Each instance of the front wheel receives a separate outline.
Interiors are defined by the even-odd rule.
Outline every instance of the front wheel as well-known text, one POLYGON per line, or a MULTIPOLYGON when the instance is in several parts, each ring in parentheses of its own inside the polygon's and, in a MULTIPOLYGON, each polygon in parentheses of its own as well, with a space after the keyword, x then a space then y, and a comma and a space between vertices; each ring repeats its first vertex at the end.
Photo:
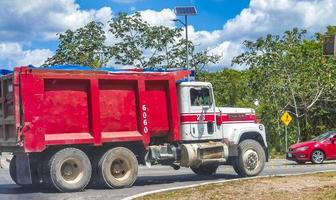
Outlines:
POLYGON ((218 165, 216 164, 209 164, 207 165, 202 165, 198 167, 191 167, 191 169, 195 174, 200 175, 212 175, 216 174, 217 168, 218 170, 218 165))
POLYGON ((246 177, 257 176, 263 169, 265 164, 266 156, 263 148, 258 142, 254 140, 249 139, 241 142, 238 146, 238 155, 234 162, 233 163, 233 167, 237 174, 242 177, 246 177))
POLYGON ((312 152, 311 161, 313 164, 322 164, 324 162, 325 158, 325 157, 324 153, 320 150, 316 150, 312 152))

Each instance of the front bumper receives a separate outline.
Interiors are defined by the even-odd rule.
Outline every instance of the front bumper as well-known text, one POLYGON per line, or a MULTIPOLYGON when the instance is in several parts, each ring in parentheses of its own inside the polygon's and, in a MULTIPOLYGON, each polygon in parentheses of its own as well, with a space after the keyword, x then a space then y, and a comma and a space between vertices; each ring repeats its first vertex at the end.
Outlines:
POLYGON ((286 158, 287 160, 298 161, 309 161, 310 159, 309 154, 307 152, 297 151, 293 151, 291 152, 287 152, 286 154, 286 158))

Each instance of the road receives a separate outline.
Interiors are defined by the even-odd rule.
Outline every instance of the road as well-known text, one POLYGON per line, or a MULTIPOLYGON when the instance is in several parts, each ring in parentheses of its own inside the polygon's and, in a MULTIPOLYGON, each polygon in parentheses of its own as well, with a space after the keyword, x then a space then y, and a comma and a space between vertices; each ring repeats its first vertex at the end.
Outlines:
MULTIPOLYGON (((217 175, 213 176, 198 176, 193 174, 190 169, 182 168, 176 171, 169 167, 161 166, 154 166, 149 169, 142 166, 139 169, 139 177, 132 188, 118 189, 86 189, 85 191, 76 193, 59 193, 38 188, 34 189, 23 189, 13 183, 9 175, 7 167, 9 165, 5 165, 3 169, 0 169, 0 200, 11 199, 20 199, 24 200, 29 199, 29 200, 38 199, 64 199, 68 200, 97 199, 121 199, 125 197, 148 191, 173 187, 182 186, 206 182, 210 180, 221 180, 238 178, 231 166, 221 166, 218 171, 217 175)), ((302 165, 297 165, 296 163, 284 160, 271 160, 265 167, 264 171, 259 175, 292 174, 306 172, 310 172, 328 170, 336 170, 336 162, 328 162, 322 165, 314 165, 310 164, 302 165)))

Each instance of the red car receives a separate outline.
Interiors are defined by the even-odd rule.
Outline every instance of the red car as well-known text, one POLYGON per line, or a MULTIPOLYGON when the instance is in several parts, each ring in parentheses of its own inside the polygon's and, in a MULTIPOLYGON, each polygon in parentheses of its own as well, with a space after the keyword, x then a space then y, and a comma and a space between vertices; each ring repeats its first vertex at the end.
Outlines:
POLYGON ((304 164, 305 162, 310 161, 315 164, 322 164, 325 160, 329 160, 336 159, 336 130, 332 131, 330 131, 320 135, 310 141, 295 144, 289 147, 286 157, 288 160, 292 160, 295 161, 300 164, 304 164))

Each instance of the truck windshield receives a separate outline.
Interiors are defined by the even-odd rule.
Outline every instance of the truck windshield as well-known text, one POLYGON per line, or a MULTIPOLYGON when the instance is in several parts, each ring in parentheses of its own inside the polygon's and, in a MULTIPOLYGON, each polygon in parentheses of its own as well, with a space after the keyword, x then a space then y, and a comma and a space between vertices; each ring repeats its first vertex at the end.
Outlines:
POLYGON ((211 106, 212 102, 211 104, 210 92, 209 88, 191 88, 190 91, 191 106, 211 106))
POLYGON ((331 131, 324 133, 318 136, 311 140, 314 141, 320 141, 324 140, 328 138, 336 132, 336 131, 331 131))

